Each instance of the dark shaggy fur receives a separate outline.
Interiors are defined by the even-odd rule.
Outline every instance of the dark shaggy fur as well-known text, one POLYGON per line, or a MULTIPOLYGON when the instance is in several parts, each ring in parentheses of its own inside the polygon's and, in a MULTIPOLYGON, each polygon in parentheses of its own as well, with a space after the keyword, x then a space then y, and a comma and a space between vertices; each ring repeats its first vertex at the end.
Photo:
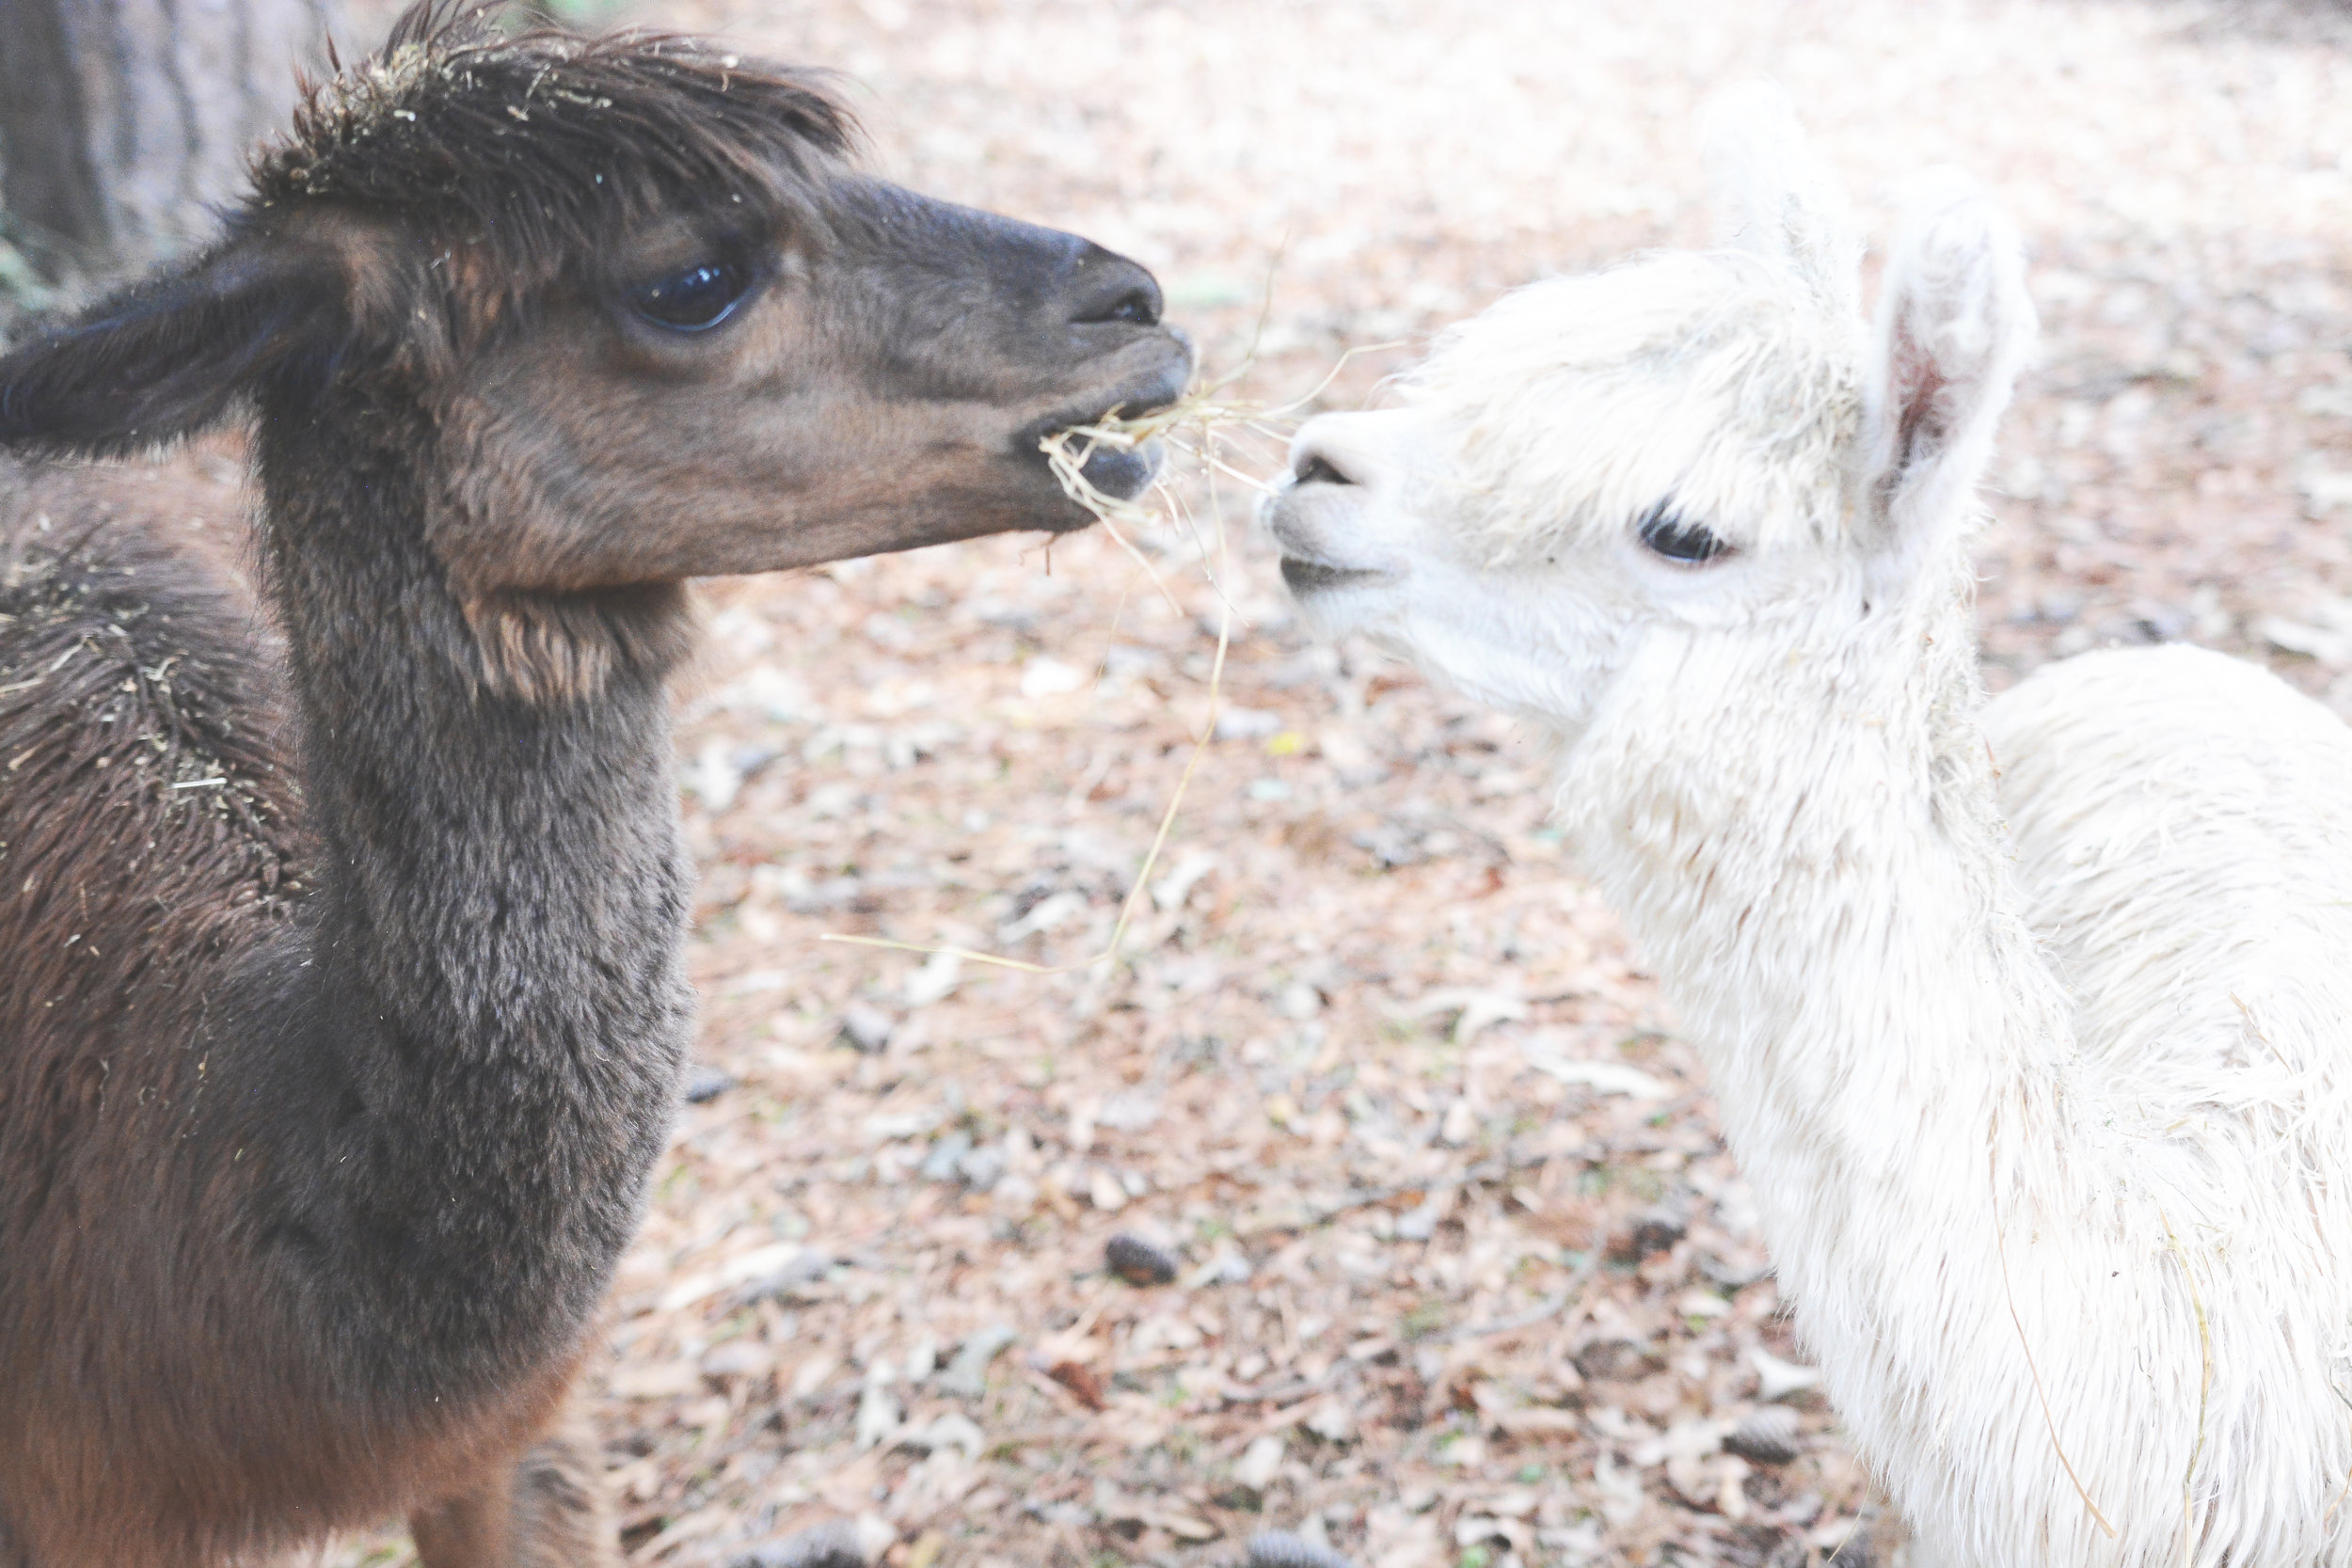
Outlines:
POLYGON ((0 1568, 198 1568, 252 1559, 400 1509, 431 1568, 592 1568, 616 1560, 594 1444, 557 1419, 667 1127, 692 1006, 678 963, 691 870, 678 844, 664 679, 688 641, 681 579, 1077 520, 1035 450, 1042 429, 1174 396, 1189 363, 1141 269, 1074 238, 922 200, 846 170, 847 119, 806 78, 672 39, 490 38, 470 16, 430 4, 403 22, 387 52, 318 88, 215 249, 0 359, 0 444, 24 453, 122 453, 252 409, 261 495, 261 603, 185 544, 192 493, 119 470, 0 460, 0 1568), (677 333, 636 309, 644 283, 722 264, 741 291, 723 327, 677 333))
MULTIPOLYGON (((661 664, 631 671, 587 711, 481 702, 465 673, 467 635, 386 472, 349 468, 353 452, 299 447, 264 462, 308 472, 279 515, 307 535, 276 567, 303 595, 292 620, 309 799, 293 779, 279 672, 231 592, 127 531, 89 528, 68 474, 0 475, 0 513, 10 558, 0 597, 0 767, 15 763, 0 800, 0 945, 12 966, 0 1004, 0 1511, 20 1562, 37 1567, 210 1563, 440 1497, 496 1522, 583 1495, 563 1518, 602 1517, 565 1466, 516 1454, 554 1409, 661 1140, 691 1008, 675 959, 690 872, 675 842, 661 664)), ((435 1560, 506 1563, 504 1544, 435 1560)))
POLYGON ((643 32, 592 40, 546 31, 502 40, 488 28, 486 13, 467 5, 434 0, 405 15, 374 58, 311 89, 287 137, 256 160, 255 207, 342 202, 405 222, 430 243, 473 253, 473 266, 510 301, 523 299, 592 259, 619 224, 675 212, 684 197, 707 209, 743 208, 754 222, 788 211, 804 222, 816 215, 808 193, 853 142, 852 119, 817 77, 724 53, 701 40, 643 32))
MULTIPOLYGON (((481 0, 424 0, 404 15, 377 54, 309 87, 286 135, 257 151, 251 195, 228 218, 228 279, 214 255, 119 293, 104 308, 117 327, 186 330, 190 275, 213 263, 201 336, 233 347, 227 358, 184 360, 155 385, 140 381, 153 356, 125 351, 114 366, 81 366, 71 383, 24 379, 0 390, 0 440, 47 450, 131 452, 174 433, 168 422, 211 423, 256 372, 290 373, 314 386, 329 381, 421 292, 460 343, 530 325, 526 306, 554 283, 595 274, 614 234, 657 215, 710 214, 757 239, 789 229, 804 239, 824 233, 821 188, 853 147, 854 122, 817 76, 721 52, 698 40, 645 32, 586 38, 548 30, 502 39, 481 0), (428 287, 382 289, 384 298, 349 300, 354 279, 302 249, 235 255, 237 244, 341 218, 395 230, 428 287)), ((405 368, 426 369, 411 342, 405 368)))

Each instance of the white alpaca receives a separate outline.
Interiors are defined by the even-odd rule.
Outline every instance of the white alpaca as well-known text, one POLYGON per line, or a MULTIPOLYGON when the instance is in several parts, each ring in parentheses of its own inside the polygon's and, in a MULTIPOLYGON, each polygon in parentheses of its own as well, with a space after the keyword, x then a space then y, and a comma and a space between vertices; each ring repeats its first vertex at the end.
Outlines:
POLYGON ((1589 867, 1677 1000, 1711 1076, 1732 1148, 1756 1188, 1788 1301, 1853 1438, 1937 1564, 2352 1564, 2352 731, 2260 669, 2194 649, 2100 653, 2052 666, 1989 705, 1979 688, 1968 582, 1974 487, 2033 330, 2015 237, 1981 198, 1945 182, 1921 200, 1889 260, 1875 335, 1857 317, 1857 246, 1783 104, 1750 94, 1710 135, 1731 248, 1655 258, 1523 290, 1446 337, 1393 409, 1311 421, 1267 516, 1295 594, 1325 630, 1364 630, 1470 693, 1539 721, 1560 743, 1559 807, 1589 867))

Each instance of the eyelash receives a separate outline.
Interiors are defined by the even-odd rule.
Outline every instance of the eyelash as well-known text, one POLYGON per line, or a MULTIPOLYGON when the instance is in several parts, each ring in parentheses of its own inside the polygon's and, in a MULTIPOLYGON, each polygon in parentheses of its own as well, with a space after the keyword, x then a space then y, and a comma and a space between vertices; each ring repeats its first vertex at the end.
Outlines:
POLYGON ((1636 528, 1643 545, 1661 558, 1688 565, 1704 564, 1732 552, 1733 546, 1703 525, 1685 521, 1669 502, 1661 501, 1645 514, 1636 528))

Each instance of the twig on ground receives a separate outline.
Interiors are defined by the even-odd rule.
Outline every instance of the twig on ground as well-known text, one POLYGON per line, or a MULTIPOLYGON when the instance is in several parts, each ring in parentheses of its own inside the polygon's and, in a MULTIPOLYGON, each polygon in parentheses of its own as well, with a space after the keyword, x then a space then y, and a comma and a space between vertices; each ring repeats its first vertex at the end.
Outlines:
POLYGON ((1447 1342, 1455 1342, 1521 1331, 1552 1319, 1579 1298, 1598 1271, 1605 1249, 1596 1245, 1589 1251, 1562 1288, 1523 1312, 1454 1328, 1438 1338, 1447 1342))

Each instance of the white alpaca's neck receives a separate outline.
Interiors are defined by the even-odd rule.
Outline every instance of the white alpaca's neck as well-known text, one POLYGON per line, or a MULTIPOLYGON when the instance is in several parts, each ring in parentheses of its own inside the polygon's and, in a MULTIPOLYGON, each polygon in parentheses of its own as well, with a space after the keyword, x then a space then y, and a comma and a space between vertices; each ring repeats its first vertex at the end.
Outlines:
POLYGON ((1920 610, 1883 609, 1861 636, 1830 614, 1836 646, 1790 652, 1787 641, 1703 633, 1654 636, 1610 708, 1570 752, 1562 797, 1587 863, 1678 1001, 1733 1119, 1766 1111, 1837 1152, 1841 1180, 1883 1180, 1918 1167, 1923 1141, 1964 1140, 1980 1178, 1949 1199, 1981 1210, 1989 1201, 1987 1147, 1998 1108, 2058 1107, 2075 1058, 2070 1004, 2016 912, 1987 754, 1973 718, 1980 698, 1962 606, 1938 604, 1920 610), (1903 1109, 1933 1107, 1919 1126, 1895 1124, 1903 1109), (1890 1114, 1856 1117, 1856 1104, 1890 1114))
MULTIPOLYGON (((2100 1088, 2080 1069, 2069 1000, 2016 911, 1990 767, 1974 718, 1980 698, 1963 601, 1956 592, 1853 619, 1861 590, 1849 584, 1847 603, 1820 605, 1818 633, 1656 632, 1566 756, 1561 799, 1586 862, 1679 1007, 1708 1069, 1733 1150, 1756 1191, 1785 1293, 1854 1436, 1907 1511, 1976 1510, 1991 1561, 2008 1560, 2024 1517, 2089 1552, 2049 1551, 2051 1561, 2098 1560, 2093 1524, 2055 1455, 2064 1446, 2078 1469, 2113 1412, 2059 1411, 2055 1447, 2033 1384, 2054 1356, 2078 1357, 2081 1314, 2111 1300, 2106 1281, 2146 1285, 2148 1221, 2100 1088), (1933 1456, 1956 1450, 2017 1456, 2008 1476, 1956 1480, 1933 1456), (1975 1497, 1938 1497, 1958 1483, 1975 1497)), ((2181 1433, 2174 1485, 2194 1437, 2181 1433)))

